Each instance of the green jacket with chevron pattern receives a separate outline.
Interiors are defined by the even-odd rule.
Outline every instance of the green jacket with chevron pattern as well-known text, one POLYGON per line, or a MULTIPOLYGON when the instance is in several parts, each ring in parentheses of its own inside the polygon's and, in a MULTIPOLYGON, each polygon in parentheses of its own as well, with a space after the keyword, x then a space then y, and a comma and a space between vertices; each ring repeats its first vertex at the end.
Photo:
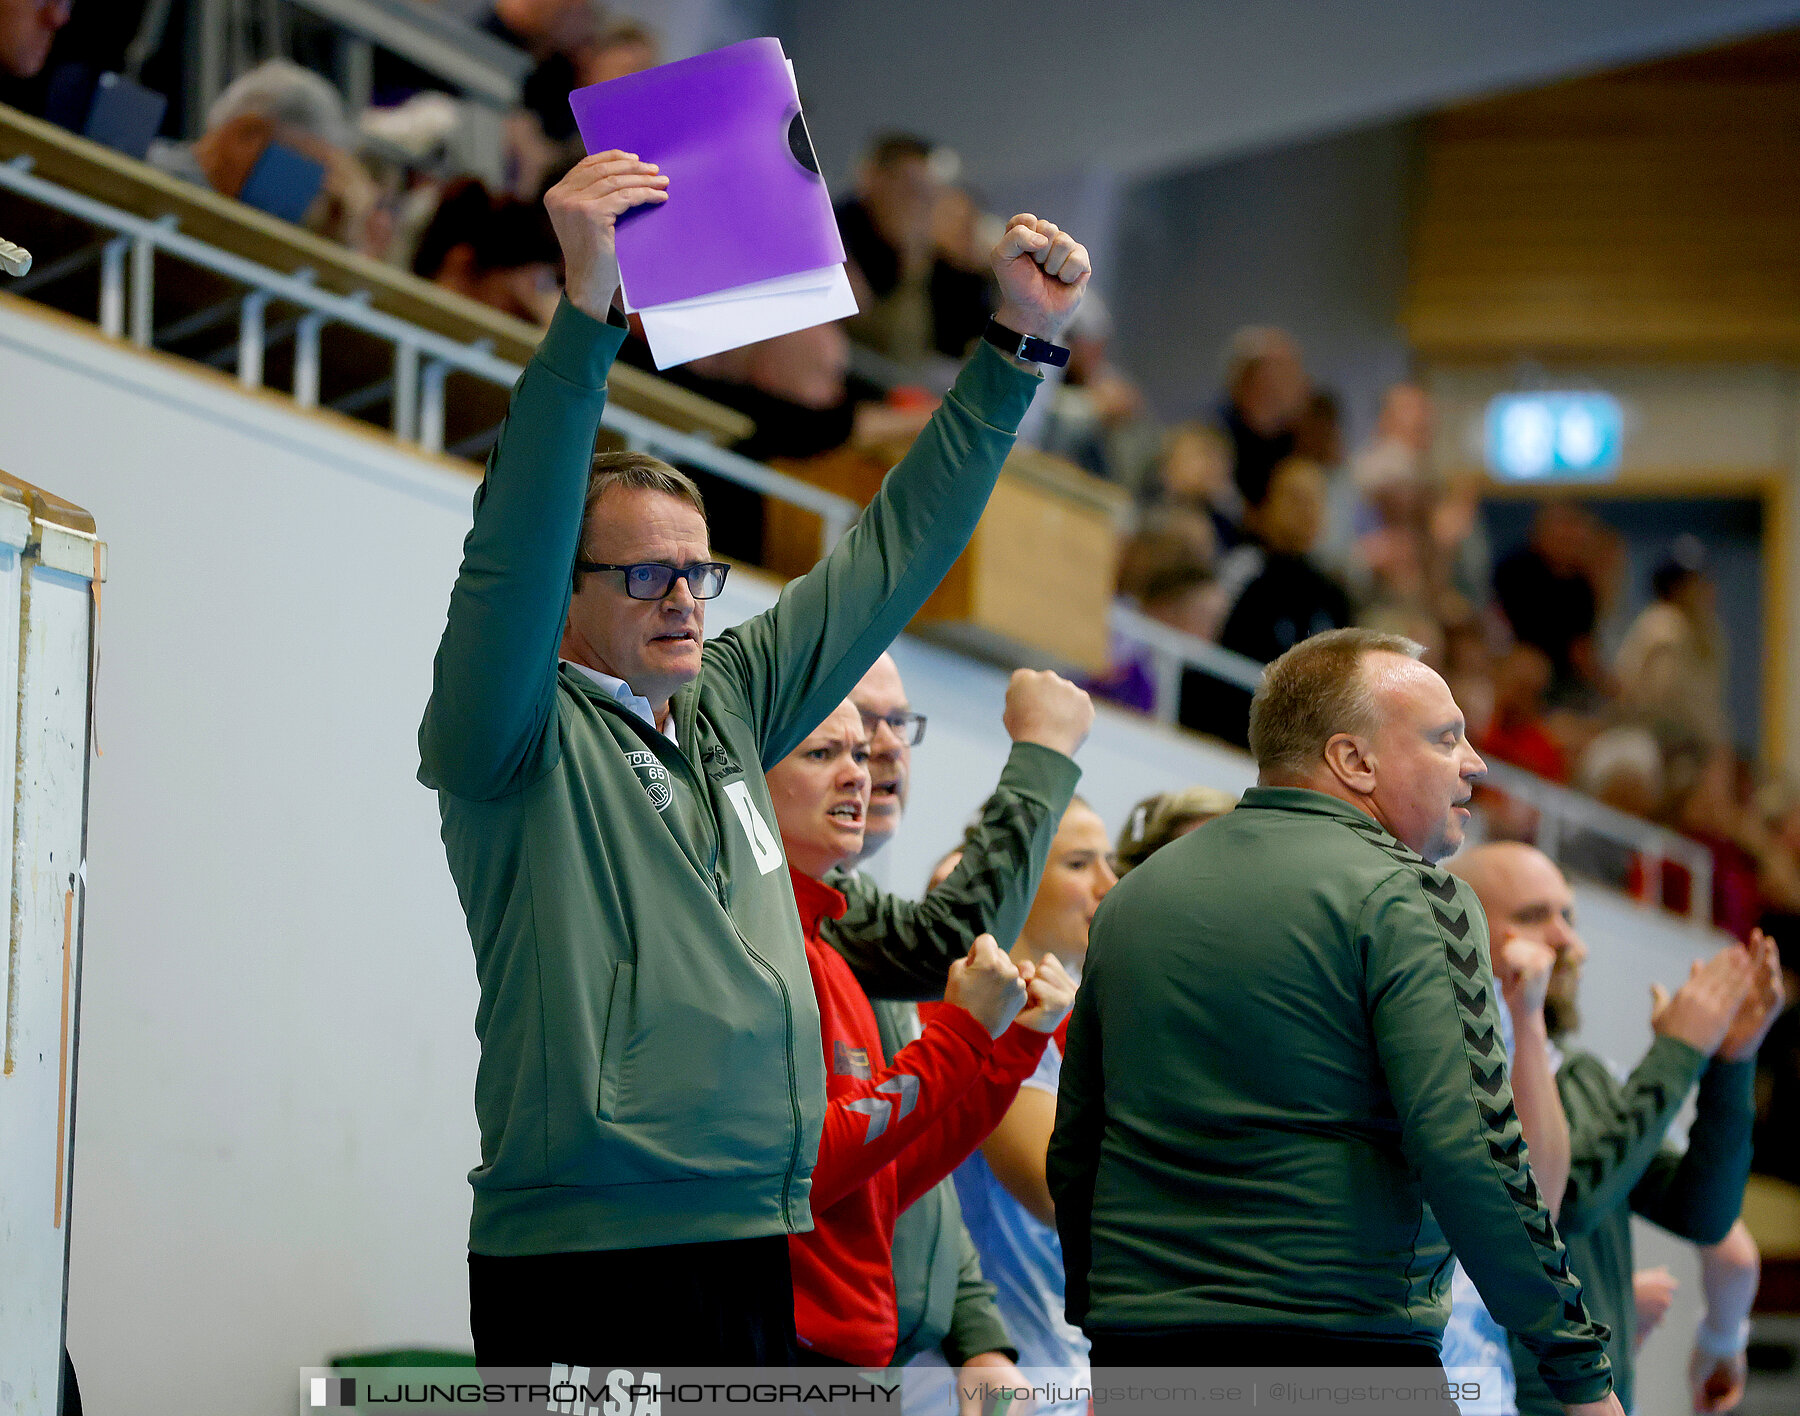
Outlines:
MULTIPOLYGON (((1569 1054, 1558 1070, 1557 1084, 1571 1132, 1572 1170, 1557 1222, 1568 1243, 1572 1271, 1582 1280, 1592 1312, 1612 1329, 1608 1350, 1620 1403, 1632 1409, 1635 1312, 1632 1278, 1634 1265, 1630 1217, 1634 1212, 1676 1235, 1702 1245, 1721 1241, 1738 1216, 1751 1161, 1755 1063, 1711 1060, 1678 1039, 1659 1036, 1623 1084, 1599 1057, 1581 1051, 1569 1054), (1685 1152, 1665 1144, 1665 1134, 1699 1078, 1696 1112, 1685 1152)), ((1518 1406, 1523 1416, 1560 1416, 1554 1396, 1515 1355, 1518 1406)))
POLYGON ((1069 1315, 1092 1333, 1251 1325, 1437 1343, 1446 1319, 1451 1244, 1499 1322, 1519 1335, 1561 1401, 1597 1401, 1611 1388, 1605 1328, 1589 1318, 1565 1248, 1532 1177, 1500 1040, 1485 918, 1469 888, 1412 852, 1355 807, 1315 791, 1255 787, 1237 809, 1160 851, 1113 890, 1096 916, 1065 1055, 1049 1171, 1064 1249, 1069 1315))

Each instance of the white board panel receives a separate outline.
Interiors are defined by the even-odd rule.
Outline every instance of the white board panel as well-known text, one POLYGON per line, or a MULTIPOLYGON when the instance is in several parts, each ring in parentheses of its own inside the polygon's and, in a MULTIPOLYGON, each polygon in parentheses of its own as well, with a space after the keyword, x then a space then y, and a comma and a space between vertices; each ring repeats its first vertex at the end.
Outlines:
POLYGON ((78 1015, 89 704, 92 593, 89 577, 52 566, 93 565, 93 540, 39 524, 40 542, 23 557, 23 584, 14 570, 15 623, 22 623, 22 635, 0 635, 12 641, 13 675, 0 681, 15 686, 9 728, 16 728, 16 778, 7 797, 17 813, 7 839, 13 843, 7 1053, 0 1084, 0 1247, 7 1257, 0 1269, 0 1412, 7 1416, 57 1416, 64 1336, 78 1015))

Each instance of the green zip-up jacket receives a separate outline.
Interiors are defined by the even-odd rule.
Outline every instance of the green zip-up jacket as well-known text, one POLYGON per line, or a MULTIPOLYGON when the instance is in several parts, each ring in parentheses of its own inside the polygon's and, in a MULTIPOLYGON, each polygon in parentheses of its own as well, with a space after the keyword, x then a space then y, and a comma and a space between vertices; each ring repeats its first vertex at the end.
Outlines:
POLYGON ((777 606, 705 644, 701 674, 672 699, 677 746, 558 660, 594 442, 622 327, 595 321, 564 301, 520 380, 476 504, 420 735, 422 782, 438 791, 445 847, 473 941, 480 989, 476 1107, 481 1133, 470 1244, 480 1254, 521 1255, 747 1238, 810 1229, 809 1180, 822 1122, 825 1088, 817 1011, 764 773, 827 716, 916 612, 968 541, 1038 382, 987 346, 975 353, 937 413, 853 529, 823 562, 784 589, 777 606))
POLYGON ((1048 1171, 1065 1255, 1069 1317, 1092 1332, 1238 1324, 1306 1328, 1343 1336, 1440 1341, 1446 1313, 1451 1243, 1499 1322, 1522 1336, 1562 1401, 1597 1401, 1610 1389, 1604 1329, 1589 1320, 1564 1247, 1532 1177, 1500 1040, 1484 915, 1468 886, 1407 849, 1364 813, 1321 792, 1258 786, 1232 811, 1160 851, 1112 890, 1096 916, 1065 1055, 1048 1171))
MULTIPOLYGON (((1571 1135, 1571 1171, 1557 1223, 1568 1244, 1571 1269, 1580 1280, 1594 1316, 1612 1329, 1608 1349, 1616 1391, 1627 1412, 1633 1404, 1635 1311, 1630 1215, 1635 1213, 1698 1245, 1715 1244, 1724 1238, 1739 1215, 1750 1165, 1754 1104, 1754 1063, 1711 1060, 1677 1038, 1659 1037, 1622 1085, 1599 1058, 1583 1052, 1570 1053, 1557 1072, 1557 1083, 1571 1135), (1664 1136, 1698 1078, 1697 1112, 1685 1154, 1664 1144, 1664 1136)), ((1522 1416, 1561 1416, 1554 1396, 1520 1356, 1514 1343, 1517 1401, 1522 1416)))

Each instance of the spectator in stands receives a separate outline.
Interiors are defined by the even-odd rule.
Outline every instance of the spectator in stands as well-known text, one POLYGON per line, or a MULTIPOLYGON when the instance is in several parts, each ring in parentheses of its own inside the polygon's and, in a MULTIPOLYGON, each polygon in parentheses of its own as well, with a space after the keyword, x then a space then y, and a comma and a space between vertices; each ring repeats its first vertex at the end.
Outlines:
POLYGON ((533 324, 547 325, 560 295, 560 250, 543 207, 492 196, 476 178, 460 180, 445 191, 435 216, 422 234, 412 265, 415 273, 444 288, 533 324))
POLYGON ((590 42, 576 51, 577 86, 585 86, 605 82, 653 68, 660 62, 660 46, 655 33, 634 20, 621 20, 607 26, 590 42))
POLYGON ((1683 535, 1652 573, 1653 600, 1631 625, 1613 663, 1621 710, 1655 726, 1669 740, 1721 744, 1730 738, 1724 698, 1728 656, 1723 629, 1715 610, 1716 587, 1706 572, 1704 548, 1696 537, 1683 535))
POLYGON ((1224 557, 1218 568, 1227 603, 1219 643, 1266 664, 1306 637, 1350 623, 1350 606, 1343 587, 1316 569, 1307 558, 1324 527, 1325 477, 1318 464, 1293 456, 1271 471, 1259 497, 1247 503, 1244 525, 1250 539, 1224 557))
MULTIPOLYGON (((902 1048, 889 1067, 872 1065, 882 1046, 870 1003, 844 959, 821 937, 821 924, 844 914, 848 901, 822 878, 859 854, 869 786, 866 732, 854 703, 846 701, 786 759, 769 769, 769 784, 805 936, 808 965, 819 1006, 827 1083, 826 1116, 812 1181, 813 1231, 789 1237, 795 1277, 795 1326, 801 1347, 812 1356, 864 1367, 886 1367, 893 1356, 898 1333, 891 1249, 896 1216, 948 1175, 999 1119, 1073 1001, 1074 984, 1057 966, 1017 969, 986 933, 976 939, 966 958, 950 962, 943 1003, 918 1039, 902 1048)), ((957 925, 946 913, 936 920, 938 930, 954 934, 957 925)))
POLYGON ((363 253, 380 256, 390 232, 379 214, 377 187, 354 153, 355 138, 338 92, 322 77, 284 58, 266 60, 231 83, 209 109, 203 133, 191 146, 163 142, 153 145, 148 160, 177 176, 205 185, 227 196, 239 197, 272 148, 288 149, 324 167, 323 181, 304 221, 306 227, 363 253))
MULTIPOLYGON (((1170 512, 1159 516, 1124 543, 1120 555, 1119 590, 1122 597, 1143 615, 1184 633, 1208 640, 1216 639, 1223 609, 1219 587, 1211 565, 1211 535, 1207 523, 1187 513, 1170 512)), ((1107 674, 1083 684, 1090 693, 1141 712, 1153 712, 1156 705, 1156 677, 1152 649, 1129 633, 1112 631, 1107 674)))
POLYGON ((1581 756, 1575 782, 1581 791, 1616 809, 1644 819, 1658 818, 1664 798, 1664 756, 1655 736, 1646 729, 1632 725, 1619 725, 1601 732, 1588 743, 1581 756))
POLYGON ((69 21, 73 0, 0 0, 0 74, 17 78, 29 78, 38 74, 47 60, 57 33, 69 21))
POLYGON ((755 430, 733 449, 757 461, 809 458, 844 447, 879 457, 900 455, 929 420, 937 400, 890 401, 878 386, 850 372, 850 343, 841 322, 813 326, 701 359, 664 373, 664 377, 751 417, 755 430))
POLYGON ((1221 425, 1233 447, 1232 473, 1237 488, 1248 504, 1261 501, 1274 468, 1295 452, 1295 427, 1306 407, 1311 388, 1297 344, 1285 331, 1271 327, 1247 327, 1236 332, 1228 347, 1226 373, 1227 400, 1220 414, 1221 425))
MULTIPOLYGON (((1706 749, 1695 746, 1669 755, 1671 761, 1694 768, 1670 773, 1679 783, 1669 807, 1668 824, 1706 847, 1712 856, 1712 918, 1715 925, 1738 939, 1746 938, 1761 916, 1762 900, 1759 885, 1759 861, 1751 848, 1755 842, 1750 810, 1747 767, 1727 745, 1706 749)), ((1688 905, 1686 871, 1674 862, 1665 861, 1662 899, 1672 910, 1685 911, 1688 905)))
POLYGON ((1485 730, 1476 741, 1477 749, 1486 757, 1506 762, 1558 783, 1568 781, 1568 762, 1563 746, 1546 727, 1543 697, 1550 683, 1552 670, 1548 657, 1538 648, 1520 643, 1499 659, 1493 674, 1493 712, 1485 730))
MULTIPOLYGON (((955 1173, 957 1192, 988 1278, 996 1285, 1000 1310, 1026 1369, 1047 1369, 1069 1397, 1037 1404, 1038 1416, 1086 1416, 1087 1402, 1072 1392, 1088 1383, 1087 1340, 1065 1317, 1062 1251, 1046 1176, 1046 1154, 1055 1120, 1063 1041, 1060 1033, 1044 1051, 1040 1067, 1024 1084, 999 1126, 955 1173)), ((1078 981, 1086 957, 1088 932, 1095 911, 1116 880, 1110 865, 1110 844, 1099 816, 1077 797, 1062 817, 1039 890, 1011 955, 1022 969, 1049 967, 1056 960, 1078 981)))
POLYGON ((1136 385, 1109 362, 1108 351, 1112 333, 1111 316, 1097 298, 1085 300, 1081 316, 1065 334, 1071 354, 1061 382, 1053 389, 1049 412, 1036 440, 1041 448, 1107 480, 1134 487, 1141 479, 1140 468, 1153 454, 1161 432, 1146 418, 1143 395, 1136 385))
POLYGON ((1591 517, 1579 507, 1565 501, 1550 501, 1538 512, 1528 544, 1503 560, 1493 574, 1497 601, 1518 640, 1542 650, 1552 663, 1553 677, 1549 699, 1553 704, 1590 698, 1601 677, 1594 637, 1600 605, 1595 548, 1596 530, 1591 517))
POLYGON ((857 195, 836 208, 848 258, 848 268, 861 313, 847 323, 852 338, 900 364, 917 364, 935 356, 960 358, 981 333, 991 309, 986 278, 939 254, 935 225, 944 183, 940 173, 950 159, 917 136, 889 133, 876 141, 859 168, 857 195))
POLYGON ((1244 500, 1232 476, 1232 444, 1216 429, 1200 422, 1187 422, 1166 431, 1156 468, 1139 495, 1149 509, 1177 508, 1204 517, 1211 526, 1213 545, 1226 550, 1241 540, 1244 500))
POLYGON ((1229 792, 1206 786, 1193 787, 1149 796, 1135 805, 1120 832, 1112 858, 1115 874, 1121 879, 1157 851, 1205 823, 1229 812, 1235 807, 1237 798, 1229 792))
POLYGON ((575 134, 574 117, 566 99, 579 82, 578 60, 600 39, 602 7, 593 0, 493 0, 492 11, 481 26, 498 38, 530 54, 537 63, 523 83, 522 107, 536 119, 543 135, 551 141, 561 143, 575 134))
MULTIPOLYGON (((1014 744, 999 782, 943 877, 934 880, 925 901, 914 907, 881 892, 863 875, 846 866, 824 878, 849 901, 845 915, 821 924, 821 937, 844 956, 871 1000, 884 1056, 889 1066, 920 1032, 918 1014, 906 997, 937 997, 949 961, 931 941, 952 936, 961 952, 980 931, 1015 939, 1041 877, 1056 827, 1071 799, 1080 771, 1070 759, 1092 722, 1093 706, 1077 688, 1054 674, 1019 670, 1008 685, 1004 720, 1014 744)), ((893 1365, 930 1353, 993 1382, 1014 1381, 1016 1357, 963 1221, 954 1186, 945 1180, 900 1215, 894 1227, 893 1264, 900 1339, 893 1365)), ((912 746, 922 737, 926 720, 912 710, 897 664, 885 653, 850 695, 869 735, 872 788, 859 861, 893 838, 906 804, 912 746)))
MULTIPOLYGON (((1659 820, 1665 793, 1664 753, 1649 729, 1621 723, 1596 734, 1579 755, 1574 780, 1578 789, 1606 805, 1646 820, 1659 820)), ((1560 855, 1566 868, 1617 888, 1631 890, 1641 897, 1652 888, 1634 851, 1611 836, 1579 827, 1566 827, 1560 855)))
MULTIPOLYGON (((1249 501, 1245 513, 1246 540, 1222 558, 1217 575, 1223 589, 1224 616, 1218 643, 1259 663, 1269 663, 1297 643, 1323 631, 1348 626, 1352 609, 1343 587, 1315 567, 1308 558, 1323 529, 1326 493, 1325 475, 1314 462, 1291 456, 1270 473, 1258 498, 1249 501)), ((1246 690, 1209 681, 1190 673, 1181 711, 1182 723, 1241 744, 1247 742, 1250 693, 1246 690)))

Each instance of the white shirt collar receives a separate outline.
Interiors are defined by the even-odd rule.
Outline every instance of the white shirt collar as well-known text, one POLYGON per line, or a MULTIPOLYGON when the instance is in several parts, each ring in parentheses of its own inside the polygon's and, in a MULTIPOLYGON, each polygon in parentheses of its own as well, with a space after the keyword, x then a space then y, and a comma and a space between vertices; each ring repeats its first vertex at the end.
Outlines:
MULTIPOLYGON (((619 678, 599 672, 579 663, 565 659, 560 661, 601 687, 618 703, 655 730, 657 726, 651 704, 647 699, 635 693, 627 682, 619 678)), ((660 730, 673 743, 677 742, 674 718, 671 711, 667 730, 660 730)))

